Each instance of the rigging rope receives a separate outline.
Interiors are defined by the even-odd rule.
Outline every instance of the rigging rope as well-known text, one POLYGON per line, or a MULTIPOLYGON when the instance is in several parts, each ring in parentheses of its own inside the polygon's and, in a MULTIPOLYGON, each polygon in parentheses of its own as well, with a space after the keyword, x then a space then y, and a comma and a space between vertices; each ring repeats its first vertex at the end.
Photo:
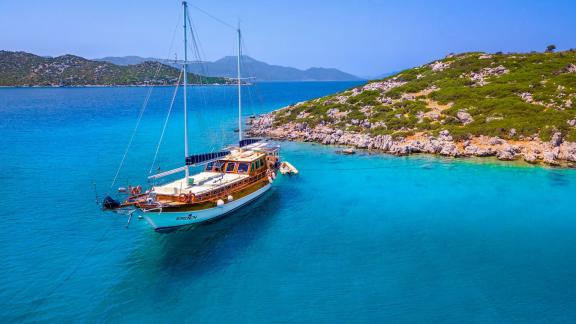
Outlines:
MULTIPOLYGON (((128 152, 130 149, 141 121, 143 115, 145 111, 149 101, 149 99, 154 88, 153 86, 149 86, 148 91, 143 104, 140 110, 135 127, 134 128, 129 141, 125 150, 122 158, 114 177, 112 182, 108 190, 106 195, 108 196, 112 190, 116 182, 120 172, 126 159, 128 152)), ((168 57, 169 57, 173 47, 177 30, 179 25, 179 22, 181 15, 179 12, 177 22, 174 28, 170 45, 168 52, 169 52, 168 57)), ((159 60, 157 63, 158 65, 153 77, 155 80, 164 65, 159 60)))
MULTIPOLYGON (((140 110, 138 118, 136 124, 134 128, 127 146, 125 150, 119 166, 116 172, 112 182, 107 193, 108 196, 115 183, 122 168, 128 153, 129 149, 130 149, 141 121, 143 115, 145 111, 151 95, 153 87, 150 87, 143 104, 140 110)), ((163 65, 158 61, 158 68, 154 76, 155 79, 157 75, 162 66, 163 65)))
MULTIPOLYGON (((208 80, 208 73, 202 59, 203 53, 202 45, 196 32, 196 28, 193 23, 193 22, 188 14, 187 18, 191 36, 191 41, 193 48, 192 52, 198 62, 200 67, 198 76, 200 81, 201 86, 198 91, 202 96, 203 108, 208 108, 207 95, 209 101, 213 103, 213 91, 207 91, 203 85, 209 85, 208 80), (206 83, 202 82, 203 78, 206 78, 206 83)), ((212 18, 232 28, 236 31, 235 28, 219 19, 197 7, 193 6, 195 8, 212 18)), ((226 139, 224 135, 224 125, 220 123, 222 135, 218 137, 220 140, 220 147, 224 146, 226 139)), ((211 122, 204 119, 204 110, 201 109, 197 111, 200 123, 211 122)), ((213 146, 211 150, 214 151, 219 148, 213 146)))
POLYGON ((200 94, 201 101, 203 109, 198 109, 195 111, 199 123, 203 125, 211 122, 204 117, 208 106, 208 102, 214 103, 212 91, 207 91, 205 86, 209 85, 208 77, 209 78, 202 56, 205 56, 199 37, 197 35, 197 29, 193 22, 190 13, 187 17, 188 24, 190 31, 192 48, 191 52, 195 59, 198 63, 199 69, 195 69, 199 82, 200 87, 195 91, 200 94))
POLYGON ((190 6, 203 13, 209 17, 222 24, 225 26, 230 28, 236 31, 237 29, 237 28, 226 22, 221 19, 220 19, 206 11, 194 5, 190 4, 187 5, 190 6))
POLYGON ((179 87, 180 81, 183 75, 184 69, 181 69, 181 70, 171 101, 167 115, 164 123, 159 141, 157 145, 152 164, 149 171, 149 174, 151 174, 153 170, 154 166, 156 162, 160 147, 162 143, 165 132, 171 113, 175 100, 179 87))
POLYGON ((202 49, 195 31, 196 29, 193 24, 190 18, 190 15, 188 15, 187 18, 189 28, 190 30, 192 47, 192 53, 195 59, 198 63, 200 67, 200 73, 196 73, 200 86, 199 92, 202 94, 202 99, 205 108, 207 105, 205 88, 203 86, 208 84, 208 79, 207 81, 208 76, 206 76, 207 72, 206 73, 205 67, 202 60, 202 49), (202 82, 204 77, 206 77, 206 82, 202 82))

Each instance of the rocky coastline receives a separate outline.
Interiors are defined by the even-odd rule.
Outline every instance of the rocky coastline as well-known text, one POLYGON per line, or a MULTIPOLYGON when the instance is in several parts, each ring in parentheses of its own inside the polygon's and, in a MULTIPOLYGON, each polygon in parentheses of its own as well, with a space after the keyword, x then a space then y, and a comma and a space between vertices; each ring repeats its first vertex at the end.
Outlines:
POLYGON ((420 153, 438 155, 457 158, 470 157, 495 157, 499 160, 506 161, 522 160, 531 164, 537 164, 576 168, 576 143, 565 141, 560 133, 555 133, 550 141, 543 141, 537 138, 518 140, 507 140, 497 137, 480 136, 470 137, 465 140, 455 140, 450 134, 448 130, 441 130, 437 136, 423 133, 417 133, 411 136, 394 138, 390 135, 381 135, 373 136, 366 134, 337 129, 328 125, 317 125, 312 128, 305 123, 290 122, 280 125, 275 125, 275 112, 257 116, 249 121, 248 135, 267 137, 278 140, 313 142, 326 145, 341 145, 381 152, 401 156, 420 153))
POLYGON ((442 59, 417 67, 334 94, 294 104, 250 120, 249 134, 283 140, 314 142, 327 145, 342 145, 397 155, 422 153, 452 157, 493 157, 503 161, 525 161, 532 164, 568 167, 576 167, 576 89, 573 82, 576 71, 576 50, 556 53, 530 53, 490 54, 477 52, 449 55, 442 59))

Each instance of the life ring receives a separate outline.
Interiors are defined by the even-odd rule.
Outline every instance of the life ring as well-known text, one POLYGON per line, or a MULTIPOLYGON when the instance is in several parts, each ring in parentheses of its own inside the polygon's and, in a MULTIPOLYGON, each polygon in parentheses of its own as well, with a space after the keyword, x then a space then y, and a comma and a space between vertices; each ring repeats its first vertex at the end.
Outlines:
POLYGON ((179 196, 178 200, 181 202, 187 202, 188 200, 188 195, 184 193, 181 193, 179 196))

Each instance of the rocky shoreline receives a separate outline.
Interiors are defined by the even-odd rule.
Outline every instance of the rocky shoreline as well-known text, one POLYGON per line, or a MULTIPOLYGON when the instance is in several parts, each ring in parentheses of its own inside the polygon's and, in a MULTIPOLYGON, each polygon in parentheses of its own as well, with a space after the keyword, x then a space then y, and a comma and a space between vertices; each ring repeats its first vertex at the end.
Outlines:
POLYGON ((423 133, 417 133, 411 136, 394 138, 389 135, 382 135, 372 136, 365 134, 345 131, 325 125, 318 125, 312 128, 305 123, 290 122, 282 125, 275 125, 275 113, 270 113, 257 116, 249 121, 250 127, 247 134, 254 136, 263 136, 279 140, 313 142, 326 145, 343 145, 363 149, 373 150, 400 156, 418 153, 424 153, 458 158, 463 157, 495 157, 500 160, 505 161, 523 160, 531 164, 540 164, 576 168, 576 143, 563 140, 561 133, 555 133, 550 141, 543 141, 538 138, 524 139, 520 141, 514 140, 507 140, 496 137, 481 136, 471 137, 466 140, 455 140, 447 130, 441 130, 437 136, 423 133))

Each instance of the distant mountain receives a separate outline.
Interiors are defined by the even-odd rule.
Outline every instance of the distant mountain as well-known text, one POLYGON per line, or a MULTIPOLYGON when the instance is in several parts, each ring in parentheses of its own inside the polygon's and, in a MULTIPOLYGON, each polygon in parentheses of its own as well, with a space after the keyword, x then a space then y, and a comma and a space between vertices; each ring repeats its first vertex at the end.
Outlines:
MULTIPOLYGON (((257 81, 338 81, 361 80, 361 78, 341 71, 333 68, 319 68, 315 67, 304 70, 284 66, 272 65, 259 61, 248 56, 242 56, 243 63, 242 67, 246 76, 255 77, 257 81)), ((237 56, 228 56, 216 61, 192 65, 190 67, 191 72, 203 75, 218 77, 236 77, 237 56)), ((151 58, 143 58, 136 56, 128 56, 124 57, 107 57, 95 60, 108 62, 121 65, 130 65, 152 60, 170 64, 169 61, 151 58)))
MULTIPOLYGON (((134 65, 122 66, 106 62, 94 61, 72 55, 64 55, 53 58, 39 56, 24 52, 0 51, 0 86, 74 86, 97 85, 166 85, 176 83, 179 75, 179 70, 167 65, 160 65, 156 62, 145 61, 134 65)), ((190 83, 214 83, 228 83, 228 78, 203 77, 189 72, 190 83)))
POLYGON ((162 60, 159 60, 155 58, 145 58, 137 56, 126 56, 122 57, 106 57, 98 59, 94 59, 94 61, 99 61, 112 63, 112 64, 124 66, 129 65, 135 65, 148 61, 156 62, 162 60))

